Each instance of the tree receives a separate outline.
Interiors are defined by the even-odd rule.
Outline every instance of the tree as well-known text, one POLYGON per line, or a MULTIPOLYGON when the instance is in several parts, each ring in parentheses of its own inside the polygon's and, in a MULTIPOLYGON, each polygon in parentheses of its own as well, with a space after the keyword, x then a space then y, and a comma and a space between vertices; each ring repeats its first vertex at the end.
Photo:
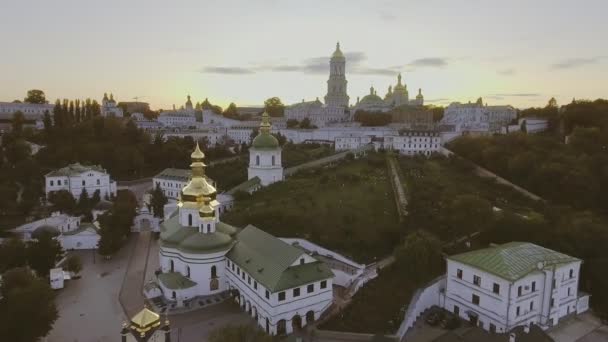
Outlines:
POLYGON ((250 325, 228 325, 212 331, 209 337, 209 342, 229 342, 236 341, 259 342, 272 342, 273 338, 264 332, 256 326, 250 325))
POLYGON ((45 94, 42 90, 34 89, 30 89, 32 90, 28 90, 27 95, 24 100, 24 102, 34 104, 45 104, 46 102, 45 94))
POLYGON ((71 254, 67 257, 65 267, 67 271, 77 275, 82 269, 82 262, 79 256, 78 256, 74 254, 71 254))
POLYGON ((457 196, 449 203, 447 210, 447 215, 445 218, 448 224, 456 234, 466 234, 487 229, 491 225, 493 218, 493 212, 492 205, 486 200, 475 195, 466 194, 457 196))
POLYGON ((295 119, 290 119, 286 121, 286 127, 289 128, 297 128, 299 125, 299 121, 295 119))
POLYGON ((300 123, 300 128, 304 129, 308 129, 312 128, 311 122, 309 118, 304 118, 300 123))
POLYGON ((78 209, 81 214, 84 214, 90 211, 90 200, 86 188, 82 188, 82 189, 77 205, 78 209))
POLYGON ((63 250, 59 242, 53 237, 51 233, 43 232, 37 239, 28 241, 27 246, 28 263, 31 268, 36 271, 37 275, 42 278, 48 278, 49 272, 61 258, 63 254, 63 250))
POLYGON ((100 190, 98 189, 96 189, 95 192, 94 192, 90 202, 91 207, 95 206, 96 204, 100 202, 101 198, 100 197, 100 190))
POLYGON ((224 116, 229 118, 238 119, 239 119, 239 114, 237 110, 237 107, 235 103, 230 103, 228 107, 224 110, 223 115, 224 116))
POLYGON ((433 235, 422 230, 419 230, 408 235, 404 241, 395 251, 395 263, 393 267, 408 270, 407 274, 419 284, 427 281, 431 278, 441 273, 444 263, 441 252, 441 242, 433 235))
POLYGON ((12 125, 12 130, 17 136, 21 136, 23 132, 23 127, 25 123, 25 119, 24 115, 21 111, 17 111, 13 114, 12 125))
POLYGON ((53 205, 53 210, 63 212, 73 212, 76 207, 76 202, 73 196, 69 191, 65 190, 60 190, 58 191, 54 191, 49 194, 49 200, 53 205))
POLYGON ((155 189, 151 192, 151 199, 150 203, 155 217, 164 218, 164 205, 168 203, 168 200, 161 189, 159 184, 157 184, 155 189))
POLYGON ((280 117, 284 116, 284 110, 285 106, 284 105, 278 97, 273 97, 264 101, 265 109, 266 112, 272 117, 280 117))
POLYGON ((119 191, 111 209, 112 223, 116 228, 123 232, 123 236, 127 237, 131 230, 133 224, 133 220, 136 215, 137 204, 137 200, 134 194, 128 190, 119 191))
POLYGON ((21 239, 17 238, 12 238, 3 241, 0 245, 0 274, 1 274, 10 269, 21 267, 25 266, 27 259, 26 246, 21 239))
POLYGON ((47 140, 49 136, 50 136, 52 128, 52 121, 51 116, 48 110, 44 112, 43 122, 44 124, 44 130, 47 136, 47 140))
POLYGON ((10 163, 14 165, 23 160, 28 159, 31 153, 31 148, 29 144, 25 141, 21 139, 19 139, 10 144, 6 149, 6 158, 10 163))
POLYGON ((100 224, 100 228, 99 232, 100 236, 100 239, 98 243, 98 253, 103 256, 109 257, 117 251, 119 250, 124 240, 124 232, 118 226, 114 224, 114 219, 111 213, 106 213, 98 217, 98 220, 100 224))
POLYGON ((35 342, 49 333, 58 317, 58 312, 54 302, 54 294, 48 283, 44 279, 36 278, 27 268, 18 268, 7 271, 4 275, 0 291, 0 333, 3 340, 15 342, 35 342))

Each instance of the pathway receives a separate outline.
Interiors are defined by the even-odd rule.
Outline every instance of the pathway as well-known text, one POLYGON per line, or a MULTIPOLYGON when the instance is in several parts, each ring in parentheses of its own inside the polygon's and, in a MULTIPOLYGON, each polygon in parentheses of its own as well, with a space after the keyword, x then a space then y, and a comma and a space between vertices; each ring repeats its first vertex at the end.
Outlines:
POLYGON ((389 172, 389 176, 395 197, 396 204, 401 221, 407 216, 407 206, 408 202, 405 194, 404 187, 401 182, 401 169, 394 156, 388 156, 387 160, 389 172))
POLYGON ((142 291, 143 285, 149 253, 152 236, 151 231, 145 231, 137 234, 135 246, 131 252, 130 258, 128 264, 127 269, 119 295, 119 300, 127 317, 132 317, 143 308, 145 301, 142 291))

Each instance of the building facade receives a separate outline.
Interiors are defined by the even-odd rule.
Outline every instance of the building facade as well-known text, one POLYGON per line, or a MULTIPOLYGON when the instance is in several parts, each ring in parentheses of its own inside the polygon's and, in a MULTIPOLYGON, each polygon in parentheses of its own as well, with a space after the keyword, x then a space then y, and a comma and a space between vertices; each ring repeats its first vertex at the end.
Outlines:
POLYGON ((259 178, 262 186, 266 186, 273 183, 283 180, 283 169, 281 159, 281 148, 277 139, 270 133, 271 125, 269 120, 269 116, 265 111, 260 128, 260 132, 257 137, 253 140, 252 144, 249 150, 250 160, 248 170, 248 179, 259 178))
POLYGON ((52 116, 54 105, 45 103, 45 104, 18 103, 8 102, 0 102, 0 119, 5 120, 12 120, 15 112, 22 112, 26 120, 42 120, 46 111, 52 116))
POLYGON ((438 153, 441 149, 441 137, 439 132, 435 131, 401 131, 399 135, 383 137, 383 148, 389 150, 397 151, 401 154, 410 156, 415 155, 422 155, 429 156, 434 153, 438 153))
POLYGON ((511 106, 492 106, 484 105, 482 98, 480 98, 474 103, 471 102, 464 104, 457 102, 452 103, 445 108, 444 116, 440 123, 443 125, 454 125, 457 132, 467 132, 465 131, 476 132, 500 133, 502 127, 507 125, 512 121, 517 118, 517 111, 511 106))
POLYGON ((49 173, 45 175, 45 191, 47 198, 51 192, 63 190, 67 190, 77 199, 85 188, 90 198, 99 189, 101 199, 116 195, 117 189, 115 181, 111 180, 110 176, 104 169, 99 166, 85 166, 78 163, 75 163, 49 173))
POLYGON ((544 329, 554 326, 564 317, 586 311, 589 306, 589 295, 578 291, 580 267, 582 260, 529 243, 512 242, 448 257, 447 264, 446 284, 444 308, 488 331, 500 333, 508 332, 518 326, 535 324, 544 329))
POLYGON ((241 230, 219 221, 217 194, 215 188, 206 181, 204 155, 197 146, 191 157, 192 178, 181 191, 177 210, 164 221, 161 227, 159 259, 161 271, 157 278, 164 299, 181 307, 198 297, 204 297, 228 291, 236 302, 269 334, 284 334, 315 320, 329 307, 332 301, 332 273, 327 265, 302 251, 250 225, 241 230))

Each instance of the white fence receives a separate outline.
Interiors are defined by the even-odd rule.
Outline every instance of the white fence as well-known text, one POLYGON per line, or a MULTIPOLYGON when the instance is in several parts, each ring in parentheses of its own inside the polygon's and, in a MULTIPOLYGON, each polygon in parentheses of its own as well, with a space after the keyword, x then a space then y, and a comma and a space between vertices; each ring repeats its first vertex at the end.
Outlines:
POLYGON ((429 308, 435 305, 438 306, 442 306, 440 302, 441 294, 446 286, 446 280, 445 276, 440 276, 434 280, 426 287, 417 290, 411 300, 405 314, 404 319, 396 334, 401 339, 403 338, 408 329, 412 327, 420 314, 429 308))

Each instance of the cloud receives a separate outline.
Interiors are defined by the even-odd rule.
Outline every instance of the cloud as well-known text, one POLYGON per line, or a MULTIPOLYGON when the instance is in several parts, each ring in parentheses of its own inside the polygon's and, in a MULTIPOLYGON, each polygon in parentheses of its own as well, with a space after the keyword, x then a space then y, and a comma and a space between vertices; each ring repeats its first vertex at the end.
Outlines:
POLYGON ((542 95, 538 93, 502 93, 500 94, 492 94, 489 96, 508 97, 537 97, 542 95))
POLYGON ((606 57, 598 56, 599 57, 583 58, 575 58, 567 59, 551 65, 551 69, 570 69, 592 64, 596 64, 606 57))
POLYGON ((205 67, 200 71, 203 73, 210 73, 221 74, 236 75, 251 74, 255 73, 255 71, 249 68, 237 67, 229 67, 211 66, 207 66, 209 67, 205 67))
MULTIPOLYGON (((326 55, 321 57, 314 57, 303 60, 301 64, 265 64, 248 67, 231 67, 209 66, 203 68, 200 72, 207 73, 230 74, 234 75, 251 74, 258 72, 300 72, 310 74, 327 74, 329 70, 329 59, 326 55)), ((368 59, 364 52, 349 52, 344 54, 347 60, 348 73, 354 74, 373 75, 394 75, 399 71, 400 67, 386 67, 384 68, 368 67, 362 64, 368 59)))
POLYGON ((497 73, 501 75, 510 76, 515 74, 516 73, 515 69, 511 68, 507 68, 507 69, 498 70, 497 73))
POLYGON ((409 63, 408 66, 417 67, 443 67, 447 65, 448 64, 447 59, 443 58, 431 57, 427 57, 429 58, 423 58, 417 59, 409 63))

